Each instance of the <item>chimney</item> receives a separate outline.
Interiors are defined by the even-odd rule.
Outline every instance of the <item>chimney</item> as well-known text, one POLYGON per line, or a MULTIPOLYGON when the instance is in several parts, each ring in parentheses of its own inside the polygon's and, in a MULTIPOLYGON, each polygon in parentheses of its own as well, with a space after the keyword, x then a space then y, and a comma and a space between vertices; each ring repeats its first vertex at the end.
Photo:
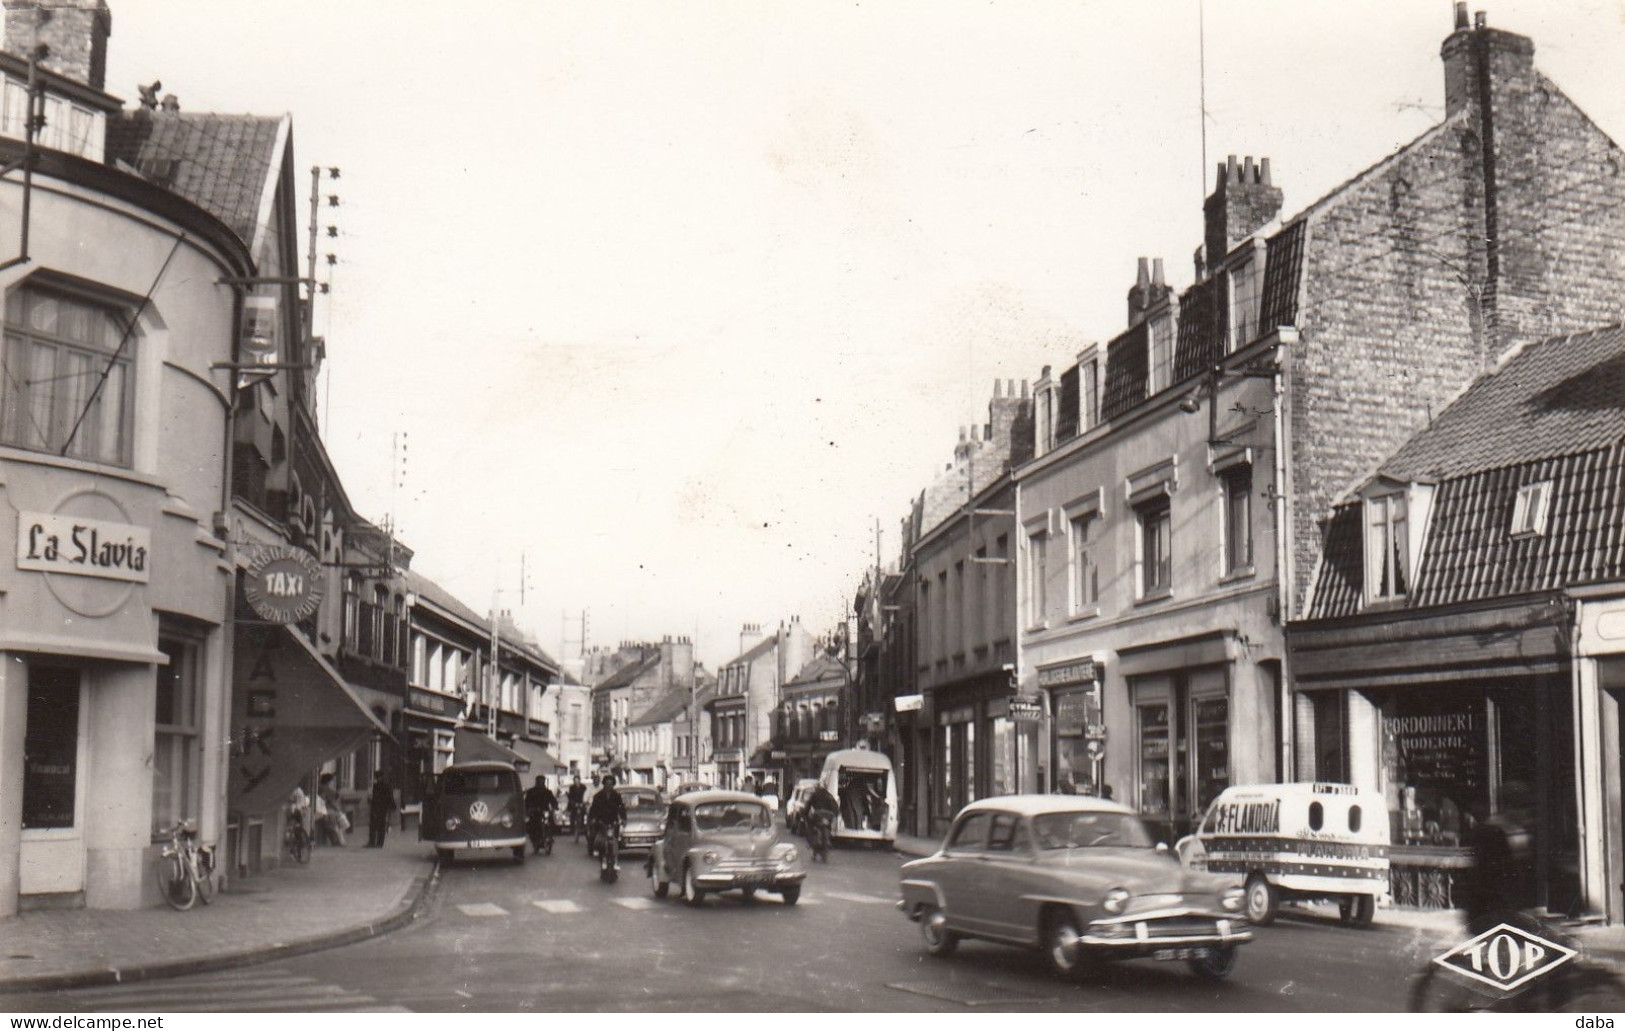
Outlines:
POLYGON ((1527 37, 1513 33, 1489 28, 1484 11, 1476 12, 1473 27, 1468 27, 1466 4, 1456 3, 1454 32, 1442 43, 1441 53, 1445 74, 1446 118, 1465 108, 1479 106, 1482 99, 1479 69, 1481 63, 1487 63, 1491 86, 1507 101, 1527 95, 1534 85, 1533 41, 1527 37))
POLYGON ((1239 166, 1235 155, 1230 155, 1225 164, 1218 166, 1216 190, 1205 201, 1204 260, 1210 273, 1219 267, 1234 246, 1278 216, 1284 193, 1272 184, 1270 160, 1264 157, 1256 165, 1250 155, 1239 166))
POLYGON ((763 632, 760 624, 752 623, 745 623, 741 629, 739 643, 739 651, 741 655, 763 639, 763 632))
POLYGON ((1000 463, 1017 464, 1033 457, 1033 428, 1034 408, 1028 381, 1022 380, 1019 395, 1013 378, 1002 393, 996 391, 989 403, 986 438, 992 445, 991 450, 1000 463))
POLYGON ((1128 325, 1132 327, 1142 321, 1148 306, 1148 299, 1151 282, 1148 268, 1149 259, 1141 256, 1138 260, 1135 285, 1128 292, 1128 325))
POLYGON ((40 62, 46 69, 103 91, 105 84, 107 40, 111 33, 111 15, 105 0, 53 0, 48 4, 33 0, 5 0, 4 50, 26 59, 37 44, 44 44, 49 50, 40 62))

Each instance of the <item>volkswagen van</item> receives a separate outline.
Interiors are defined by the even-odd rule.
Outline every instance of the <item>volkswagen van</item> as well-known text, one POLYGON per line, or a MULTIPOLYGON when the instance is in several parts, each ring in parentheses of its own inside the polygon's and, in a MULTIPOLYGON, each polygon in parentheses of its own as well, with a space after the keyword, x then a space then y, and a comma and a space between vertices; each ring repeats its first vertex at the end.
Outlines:
POLYGON ((481 761, 451 764, 435 778, 419 824, 419 839, 432 842, 442 859, 452 860, 458 850, 511 850, 516 862, 524 863, 527 843, 524 798, 519 775, 513 766, 504 762, 481 761))
POLYGON ((1361 927, 1371 924, 1377 901, 1389 892, 1389 823, 1385 799, 1379 791, 1332 783, 1296 783, 1227 787, 1208 809, 1196 833, 1181 840, 1175 848, 1186 867, 1234 878, 1245 887, 1245 913, 1255 925, 1272 923, 1282 901, 1336 901, 1344 926, 1361 927))

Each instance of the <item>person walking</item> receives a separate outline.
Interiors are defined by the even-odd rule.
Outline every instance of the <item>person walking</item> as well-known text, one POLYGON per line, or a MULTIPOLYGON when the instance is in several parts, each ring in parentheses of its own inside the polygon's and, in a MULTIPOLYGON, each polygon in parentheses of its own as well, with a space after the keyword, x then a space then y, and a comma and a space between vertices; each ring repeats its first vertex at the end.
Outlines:
POLYGON ((380 769, 375 772, 369 797, 369 839, 366 847, 383 847, 389 822, 397 808, 393 789, 384 770, 380 769))
POLYGON ((341 847, 345 845, 345 833, 348 829, 347 820, 342 808, 342 802, 332 773, 323 773, 319 779, 316 807, 320 837, 327 844, 341 847))

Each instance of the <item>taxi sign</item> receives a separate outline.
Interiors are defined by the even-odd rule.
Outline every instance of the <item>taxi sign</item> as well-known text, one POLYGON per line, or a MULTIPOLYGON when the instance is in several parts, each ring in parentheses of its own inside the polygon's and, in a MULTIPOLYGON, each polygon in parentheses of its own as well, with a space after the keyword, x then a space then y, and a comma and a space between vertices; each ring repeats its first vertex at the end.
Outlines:
POLYGON ((323 596, 323 569, 315 557, 301 549, 282 546, 264 547, 246 572, 244 579, 244 596, 255 613, 269 622, 286 624, 300 622, 315 612, 323 596))
POLYGON ((1575 957, 1575 950, 1523 929, 1502 922, 1432 960, 1449 971, 1505 993, 1515 992, 1532 981, 1549 973, 1575 957))

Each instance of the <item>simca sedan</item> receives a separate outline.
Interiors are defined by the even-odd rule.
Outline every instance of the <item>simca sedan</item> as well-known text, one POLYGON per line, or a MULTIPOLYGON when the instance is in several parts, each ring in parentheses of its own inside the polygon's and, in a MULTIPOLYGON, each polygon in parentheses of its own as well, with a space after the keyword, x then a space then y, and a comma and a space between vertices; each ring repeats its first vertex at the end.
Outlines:
POLYGON ((1130 808, 1086 796, 1030 796, 995 797, 972 803, 959 812, 942 847, 933 855, 902 866, 900 910, 920 926, 927 951, 936 956, 949 956, 963 937, 1040 948, 1055 972, 1073 977, 1096 961, 1140 957, 1185 961, 1198 974, 1217 981, 1233 969, 1236 947, 1252 938, 1241 919, 1242 891, 1208 875, 1185 871, 1164 846, 1155 844, 1141 820, 1130 808))
POLYGON ((525 810, 519 775, 510 764, 499 762, 469 762, 450 765, 435 779, 430 796, 426 799, 419 827, 420 840, 433 842, 441 857, 452 859, 457 850, 487 850, 510 849, 516 861, 523 864, 526 849, 525 810))
POLYGON ((656 897, 665 897, 673 883, 690 905, 699 905, 707 893, 739 889, 748 900, 758 889, 779 894, 786 905, 796 905, 807 870, 802 853, 793 843, 783 840, 767 806, 753 794, 729 791, 705 791, 682 795, 671 803, 667 812, 665 835, 655 846, 647 868, 656 897))
POLYGON ((617 788, 626 810, 626 819, 621 829, 619 847, 621 853, 636 852, 648 852, 662 836, 665 810, 659 791, 651 786, 629 785, 617 788))

